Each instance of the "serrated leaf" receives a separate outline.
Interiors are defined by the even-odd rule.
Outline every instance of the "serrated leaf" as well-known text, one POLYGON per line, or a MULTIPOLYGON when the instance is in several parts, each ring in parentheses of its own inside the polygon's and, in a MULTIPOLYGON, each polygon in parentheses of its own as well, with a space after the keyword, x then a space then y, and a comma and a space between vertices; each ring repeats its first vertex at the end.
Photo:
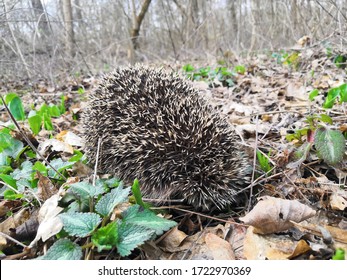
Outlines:
POLYGON ((138 225, 130 224, 124 221, 118 226, 119 242, 117 248, 118 251, 121 256, 126 256, 130 254, 132 250, 143 244, 146 241, 152 238, 154 234, 154 230, 149 229, 138 225))
MULTIPOLYGON (((74 163, 72 162, 66 162, 61 159, 62 158, 59 158, 52 160, 50 163, 52 166, 60 172, 61 172, 67 169, 68 168, 72 167, 74 163)), ((55 177, 57 175, 55 171, 49 167, 47 168, 49 168, 48 172, 48 176, 51 177, 55 177)))
POLYGON ((48 249, 47 254, 42 257, 36 259, 45 260, 80 260, 82 257, 82 248, 78 245, 74 243, 67 239, 61 239, 57 241, 48 249))
POLYGON ((99 195, 100 194, 104 193, 104 189, 103 187, 99 185, 93 186, 94 185, 87 183, 89 182, 78 182, 70 185, 70 190, 81 197, 83 199, 88 199, 91 197, 95 197, 99 195))
POLYGON ((9 134, 0 132, 0 151, 7 156, 9 156, 13 158, 17 158, 17 157, 22 151, 24 147, 24 146, 22 142, 16 139, 15 139, 10 135, 9 134))
POLYGON ((100 252, 105 249, 108 250, 112 249, 112 247, 115 247, 118 243, 118 226, 117 222, 111 222, 106 226, 99 229, 93 234, 91 239, 93 243, 97 246, 98 250, 98 252, 100 252))
POLYGON ((147 209, 140 210, 140 206, 138 205, 133 205, 123 212, 123 218, 126 223, 137 225, 146 228, 154 230, 157 235, 161 235, 163 232, 168 230, 173 227, 177 224, 175 221, 168 220, 160 217, 156 215, 151 211, 147 209))
POLYGON ((112 188, 111 192, 104 195, 95 206, 96 211, 103 216, 107 216, 111 213, 115 206, 126 201, 129 195, 130 189, 130 187, 124 188, 121 186, 118 187, 113 189, 112 188))
POLYGON ((83 237, 87 236, 99 225, 101 221, 101 217, 98 214, 94 213, 80 213, 76 212, 74 213, 64 213, 59 215, 59 216, 62 220, 64 225, 64 228, 70 235, 79 237, 83 237))
POLYGON ((315 140, 315 145, 317 152, 318 156, 322 159, 327 163, 332 165, 336 164, 341 161, 342 161, 345 150, 345 140, 343 135, 340 131, 321 128, 316 131, 315 140))
POLYGON ((25 179, 30 180, 32 180, 33 174, 33 166, 32 162, 28 161, 26 161, 21 164, 21 169, 17 169, 12 172, 11 175, 15 180, 25 179))

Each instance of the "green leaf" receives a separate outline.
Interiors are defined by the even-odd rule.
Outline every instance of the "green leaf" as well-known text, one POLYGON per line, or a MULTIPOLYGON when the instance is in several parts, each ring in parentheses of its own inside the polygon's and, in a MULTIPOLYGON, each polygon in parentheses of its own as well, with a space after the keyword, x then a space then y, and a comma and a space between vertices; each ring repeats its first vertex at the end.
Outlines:
POLYGON ((333 165, 337 164, 338 162, 342 161, 345 151, 345 139, 343 135, 340 131, 321 128, 316 131, 315 138, 315 146, 317 151, 317 155, 327 163, 333 165))
POLYGON ((246 70, 245 66, 241 65, 238 65, 234 67, 234 71, 238 73, 239 74, 240 74, 244 75, 246 71, 246 70))
POLYGON ((318 89, 315 89, 311 91, 309 95, 309 100, 312 101, 316 98, 315 97, 319 95, 319 93, 318 89))
POLYGON ((20 199, 24 197, 24 195, 20 193, 18 193, 10 189, 8 189, 4 191, 3 196, 4 194, 4 199, 9 200, 13 200, 20 199))
POLYGON ((85 237, 95 230, 96 227, 100 224, 101 220, 100 216, 98 214, 94 213, 80 213, 77 212, 73 213, 64 213, 59 215, 59 216, 62 220, 64 225, 64 228, 70 235, 80 237, 85 237))
POLYGON ((110 193, 108 193, 101 198, 98 202, 95 207, 96 211, 103 216, 108 216, 113 210, 115 206, 127 200, 130 191, 130 187, 126 188, 121 187, 120 185, 119 187, 112 189, 110 193))
POLYGON ((72 162, 76 162, 82 160, 82 159, 84 155, 81 151, 77 150, 74 150, 74 155, 67 161, 72 162))
MULTIPOLYGON (((59 158, 52 160, 50 163, 52 166, 60 172, 61 172, 73 166, 74 163, 72 162, 66 162, 61 159, 62 158, 59 158)), ((51 177, 55 177, 57 175, 55 171, 50 167, 48 167, 49 171, 48 172, 48 176, 51 177)))
POLYGON ((195 70, 193 66, 191 64, 187 64, 183 66, 183 70, 186 72, 191 72, 195 70))
POLYGON ((331 117, 325 114, 321 114, 320 117, 321 120, 326 123, 331 124, 333 123, 333 121, 331 117))
POLYGON ((33 134, 37 135, 40 132, 42 123, 42 119, 40 115, 33 115, 28 118, 29 125, 31 130, 32 130, 33 134))
POLYGON ((24 146, 22 142, 16 139, 15 139, 10 135, 6 133, 2 132, 0 132, 0 152, 4 153, 4 155, 9 156, 15 159, 22 153, 24 146))
POLYGON ((12 172, 11 175, 16 180, 24 179, 29 180, 29 181, 33 179, 33 166, 32 162, 28 161, 26 161, 21 164, 21 169, 17 169, 12 172))
POLYGON ((17 182, 12 176, 5 174, 0 174, 0 179, 7 184, 16 189, 17 189, 17 187, 16 182, 17 182))
POLYGON ((347 102, 347 84, 343 84, 339 87, 340 89, 340 97, 341 103, 343 102, 347 102))
POLYGON ((20 121, 21 120, 25 120, 25 114, 23 105, 21 99, 17 96, 15 96, 8 104, 9 110, 10 110, 12 114, 15 119, 20 121))
POLYGON ((271 166, 268 158, 264 155, 258 150, 257 149, 256 153, 259 164, 262 170, 266 173, 271 170, 271 166))
POLYGON ((41 116, 43 116, 43 120, 44 126, 45 129, 50 131, 54 130, 53 123, 52 125, 51 116, 47 113, 45 113, 41 116))
POLYGON ((118 226, 117 222, 111 222, 106 226, 99 229, 93 234, 91 239, 93 243, 97 246, 98 250, 99 253, 103 250, 109 250, 116 246, 118 243, 118 226))
POLYGON ((47 168, 42 162, 38 161, 36 161, 33 167, 33 170, 38 171, 44 175, 47 176, 47 168))
POLYGON ((323 105, 323 108, 327 109, 332 108, 335 103, 335 102, 338 97, 340 93, 340 88, 336 87, 338 88, 333 88, 329 90, 325 101, 323 105))
POLYGON ((345 251, 342 249, 338 248, 337 250, 336 248, 336 251, 333 257, 332 256, 332 260, 345 260, 345 251))
POLYGON ((126 256, 130 254, 132 250, 143 244, 146 241, 152 238, 154 234, 154 231, 150 229, 140 226, 128 223, 123 221, 119 226, 118 228, 119 242, 117 246, 118 253, 122 256, 126 256))
POLYGON ((135 198, 136 203, 144 208, 148 209, 150 206, 149 204, 145 204, 142 199, 142 195, 140 189, 140 187, 138 179, 135 179, 131 188, 133 194, 135 198))
POLYGON ((51 105, 50 104, 49 109, 50 116, 55 117, 59 117, 61 114, 59 109, 57 105, 51 105))
POLYGON ((151 211, 147 209, 140 210, 140 206, 138 205, 134 205, 130 207, 122 214, 125 222, 129 224, 137 225, 148 229, 154 230, 157 235, 161 235, 163 232, 168 230, 178 224, 174 221, 168 220, 160 217, 156 215, 151 211))
POLYGON ((60 239, 54 243, 47 251, 47 253, 43 256, 36 259, 45 260, 80 260, 82 257, 82 248, 68 239, 60 239))
POLYGON ((81 197, 83 199, 88 199, 92 197, 96 197, 100 194, 104 193, 105 192, 103 187, 99 185, 93 186, 94 185, 87 183, 89 182, 79 182, 70 185, 70 190, 81 197))

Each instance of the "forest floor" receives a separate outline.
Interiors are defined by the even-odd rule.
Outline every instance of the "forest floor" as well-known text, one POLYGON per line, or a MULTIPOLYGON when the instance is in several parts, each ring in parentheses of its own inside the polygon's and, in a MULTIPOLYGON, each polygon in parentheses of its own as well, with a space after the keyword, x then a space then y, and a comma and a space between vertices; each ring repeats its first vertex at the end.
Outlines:
POLYGON ((133 195, 131 199, 116 200, 121 196, 128 197, 130 189, 114 188, 121 183, 117 180, 108 180, 102 176, 92 184, 84 183, 83 178, 92 177, 94 172, 85 163, 79 120, 87 99, 87 94, 98 84, 98 77, 75 76, 61 86, 50 84, 46 81, 0 81, 0 93, 5 97, 8 107, 20 128, 10 124, 10 117, 4 105, 0 107, 0 232, 0 247, 3 259, 59 258, 52 248, 64 250, 63 258, 70 259, 314 259, 343 259, 347 250, 347 172, 346 157, 347 115, 346 54, 320 46, 299 48, 270 54, 257 55, 246 60, 233 58, 229 61, 220 61, 216 66, 184 65, 182 73, 193 79, 193 83, 230 122, 235 128, 246 148, 252 151, 254 160, 254 171, 252 183, 249 187, 253 194, 247 205, 230 213, 197 213, 185 207, 161 208, 160 214, 154 215, 136 194, 137 182, 132 187, 133 195), (139 233, 131 245, 125 241, 132 229, 139 233), (136 222, 136 217, 148 221, 148 228, 136 222), (143 212, 134 206, 134 201, 145 208, 143 212), (44 244, 49 246, 48 253, 43 258, 44 244), (84 207, 79 216, 71 214, 84 207), (152 223, 159 227, 150 227, 152 223))

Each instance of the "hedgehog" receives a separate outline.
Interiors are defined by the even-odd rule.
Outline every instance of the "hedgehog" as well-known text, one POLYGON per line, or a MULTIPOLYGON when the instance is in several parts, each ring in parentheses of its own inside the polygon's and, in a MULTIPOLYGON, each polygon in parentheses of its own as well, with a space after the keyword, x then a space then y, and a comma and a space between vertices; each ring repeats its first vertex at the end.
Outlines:
POLYGON ((98 171, 116 176, 126 182, 132 182, 136 177, 139 181, 144 198, 160 201, 181 201, 197 210, 208 211, 215 209, 222 210, 234 205, 240 205, 240 194, 250 182, 251 165, 238 136, 230 124, 207 100, 199 90, 195 89, 190 81, 173 72, 138 65, 130 67, 120 67, 103 77, 95 90, 89 94, 88 102, 82 117, 82 123, 85 142, 85 152, 91 164, 95 164, 99 140, 101 145, 98 155, 98 171))

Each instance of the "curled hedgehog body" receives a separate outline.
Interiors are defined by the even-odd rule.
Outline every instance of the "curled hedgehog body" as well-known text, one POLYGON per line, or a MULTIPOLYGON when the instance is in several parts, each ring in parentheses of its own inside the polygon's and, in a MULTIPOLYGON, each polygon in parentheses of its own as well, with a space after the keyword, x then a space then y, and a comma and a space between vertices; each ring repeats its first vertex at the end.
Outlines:
POLYGON ((89 96, 88 104, 84 111, 83 123, 86 153, 91 162, 95 161, 99 137, 102 141, 98 161, 101 172, 114 174, 129 183, 136 178, 139 180, 144 197, 161 200, 182 199, 196 209, 207 211, 214 207, 222 209, 237 202, 236 194, 249 183, 251 169, 248 158, 241 147, 240 140, 229 124, 188 82, 175 74, 140 66, 120 68, 105 76, 97 88, 89 96))

